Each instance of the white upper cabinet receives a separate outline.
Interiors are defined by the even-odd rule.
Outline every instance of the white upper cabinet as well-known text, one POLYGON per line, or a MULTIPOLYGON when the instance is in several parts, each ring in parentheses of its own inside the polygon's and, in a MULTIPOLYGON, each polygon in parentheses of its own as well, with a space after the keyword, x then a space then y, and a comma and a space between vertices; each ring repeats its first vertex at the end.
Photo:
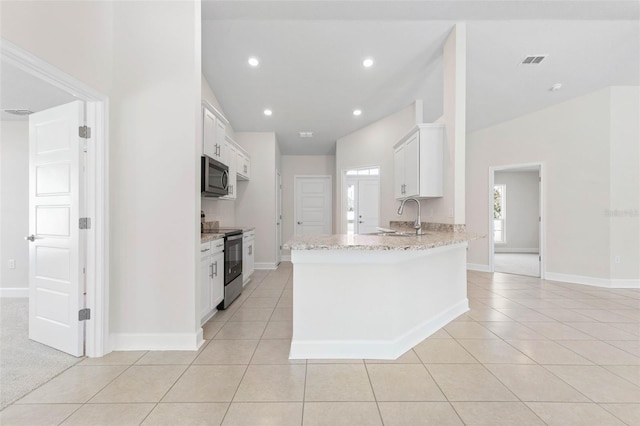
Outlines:
POLYGON ((250 180, 250 160, 248 156, 242 149, 237 149, 237 175, 239 180, 250 180))
POLYGON ((440 124, 420 124, 394 146, 394 195, 397 200, 410 197, 426 198, 443 196, 444 125, 440 124))
POLYGON ((233 140, 229 138, 226 138, 225 143, 225 151, 227 159, 226 165, 229 167, 228 180, 228 195, 220 198, 221 199, 231 200, 235 200, 237 196, 237 146, 233 140))
POLYGON ((216 160, 228 165, 227 162, 227 156, 225 150, 226 119, 214 108, 210 104, 203 102, 203 142, 202 153, 216 160))

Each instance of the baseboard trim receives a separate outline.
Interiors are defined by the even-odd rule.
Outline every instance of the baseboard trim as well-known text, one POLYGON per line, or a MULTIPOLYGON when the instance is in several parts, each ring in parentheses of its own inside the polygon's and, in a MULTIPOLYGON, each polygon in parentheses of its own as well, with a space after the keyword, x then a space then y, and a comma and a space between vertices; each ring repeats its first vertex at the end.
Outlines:
POLYGON ((607 288, 640 288, 640 279, 613 279, 599 278, 584 276, 549 272, 545 272, 545 280, 571 283, 607 288))
POLYGON ((110 337, 111 343, 111 350, 116 351, 158 350, 198 350, 200 346, 204 343, 203 336, 203 331, 200 327, 199 331, 191 333, 112 333, 110 337))
POLYGON ((272 262, 256 262, 254 265, 254 269, 259 270, 273 270, 277 269, 277 264, 272 262))
POLYGON ((495 248, 494 252, 497 253, 517 253, 534 254, 538 254, 540 249, 536 248, 495 248))
POLYGON ((489 265, 467 263, 467 270, 482 272, 490 272, 490 270, 489 265))
POLYGON ((29 287, 25 288, 0 288, 0 298, 29 298, 29 287))
POLYGON ((292 341, 289 359, 381 359, 392 360, 396 359, 408 350, 446 325, 462 314, 469 310, 468 300, 466 298, 437 316, 415 327, 393 340, 363 341, 352 340, 320 341, 313 341, 309 340, 303 341, 297 340, 292 341))

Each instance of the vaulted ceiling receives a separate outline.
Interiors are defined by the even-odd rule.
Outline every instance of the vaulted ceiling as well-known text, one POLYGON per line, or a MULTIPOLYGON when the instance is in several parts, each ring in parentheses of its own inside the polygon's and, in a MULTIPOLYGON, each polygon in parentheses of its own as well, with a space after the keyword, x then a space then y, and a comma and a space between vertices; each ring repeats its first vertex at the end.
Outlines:
POLYGON ((275 131, 284 154, 325 154, 334 152, 336 139, 407 106, 416 99, 423 99, 425 122, 433 121, 442 114, 442 45, 456 22, 465 21, 467 25, 467 131, 473 131, 612 85, 640 85, 640 28, 637 2, 623 1, 416 1, 205 1, 203 5, 202 71, 236 131, 275 131), (521 65, 526 55, 547 55, 539 65, 521 65), (366 56, 375 59, 372 68, 364 68, 361 63, 366 56), (251 67, 246 61, 253 56, 260 60, 258 67, 251 67), (313 138, 301 138, 298 132, 313 132, 313 138), (563 85, 560 91, 549 90, 556 83, 563 85), (265 117, 263 109, 271 109, 274 114, 265 117), (352 114, 355 108, 363 111, 359 117, 352 114))

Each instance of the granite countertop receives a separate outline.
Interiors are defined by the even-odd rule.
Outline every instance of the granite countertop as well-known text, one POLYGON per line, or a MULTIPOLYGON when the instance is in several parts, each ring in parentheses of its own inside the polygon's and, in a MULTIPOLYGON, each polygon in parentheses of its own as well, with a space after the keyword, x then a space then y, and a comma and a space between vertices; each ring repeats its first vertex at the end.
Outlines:
MULTIPOLYGON (((201 243, 204 243, 216 240, 222 238, 224 238, 224 233, 216 233, 216 228, 212 228, 209 232, 203 233, 201 233, 201 243)), ((255 230, 255 227, 236 227, 244 232, 242 233, 253 231, 255 230)))
POLYGON ((412 235, 402 236, 356 235, 348 235, 344 234, 330 235, 300 236, 294 237, 283 246, 284 249, 299 250, 396 250, 400 251, 413 250, 423 250, 481 239, 485 235, 462 232, 446 232, 428 231, 427 233, 419 236, 412 235))

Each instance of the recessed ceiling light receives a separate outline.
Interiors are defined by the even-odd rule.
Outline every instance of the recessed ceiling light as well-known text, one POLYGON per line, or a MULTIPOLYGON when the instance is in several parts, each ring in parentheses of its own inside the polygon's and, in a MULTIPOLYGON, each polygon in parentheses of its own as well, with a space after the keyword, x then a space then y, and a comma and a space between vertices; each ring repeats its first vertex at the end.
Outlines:
POLYGON ((356 116, 360 116, 362 113, 363 112, 359 109, 355 109, 353 112, 353 115, 356 116))
POLYGON ((259 61, 258 58, 254 57, 250 57, 248 60, 248 64, 253 67, 257 67, 259 65, 259 61))
POLYGON ((553 85, 552 85, 549 90, 552 91, 557 91, 561 89, 562 88, 562 84, 561 83, 557 83, 553 85))
POLYGON ((264 115, 267 116, 271 116, 272 114, 272 110, 268 109, 265 109, 264 111, 264 115))
POLYGON ((369 68, 373 66, 374 62, 372 58, 365 58, 362 63, 365 68, 369 68))

